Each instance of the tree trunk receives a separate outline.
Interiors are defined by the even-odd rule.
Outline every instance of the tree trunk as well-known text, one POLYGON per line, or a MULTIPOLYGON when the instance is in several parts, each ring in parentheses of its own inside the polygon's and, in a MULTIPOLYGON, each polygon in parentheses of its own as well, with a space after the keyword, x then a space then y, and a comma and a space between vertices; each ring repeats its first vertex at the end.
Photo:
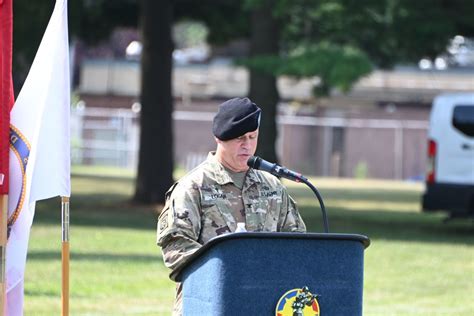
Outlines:
POLYGON ((143 47, 141 61, 141 109, 140 124, 141 128, 138 170, 137 175, 134 202, 150 204, 164 202, 164 194, 173 182, 173 165, 172 112, 173 106, 171 82, 172 68, 172 57, 173 45, 171 37, 173 10, 172 0, 143 0, 141 10, 141 26, 143 47))
MULTIPOLYGON (((277 162, 277 157, 275 147, 277 134, 276 123, 277 106, 279 99, 276 83, 276 76, 250 69, 250 86, 249 97, 254 102, 262 109, 262 115, 259 136, 259 144, 257 150, 257 154, 263 158, 273 162, 277 162)), ((252 57, 260 55, 278 55, 279 49, 278 45, 279 39, 279 28, 276 19, 272 16, 271 1, 265 1, 262 5, 252 11, 250 51, 252 57)))

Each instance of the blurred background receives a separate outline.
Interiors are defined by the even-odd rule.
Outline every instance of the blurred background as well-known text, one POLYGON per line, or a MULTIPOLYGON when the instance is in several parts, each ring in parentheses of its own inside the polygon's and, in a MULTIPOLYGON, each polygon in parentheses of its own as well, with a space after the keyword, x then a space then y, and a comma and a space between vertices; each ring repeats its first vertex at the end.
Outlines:
MULTIPOLYGON (((211 131, 212 119, 220 103, 229 98, 248 96, 263 109, 258 155, 309 176, 327 203, 331 232, 361 233, 370 237, 373 243, 366 252, 364 310, 366 315, 390 315, 473 314, 474 240, 472 220, 443 223, 444 215, 421 213, 420 199, 424 189, 430 108, 434 97, 442 93, 474 91, 474 0, 362 0, 241 0, 159 0, 77 0, 69 2, 70 45, 72 90, 71 119, 73 186, 71 210, 71 313, 77 315, 170 315, 174 291, 154 241, 156 218, 165 193, 175 179, 202 162, 215 145, 211 131)), ((49 315, 59 313, 59 245, 50 242, 60 235, 56 201, 40 202, 33 227, 25 285, 25 310, 32 315, 49 315)), ((15 94, 19 93, 54 6, 54 1, 14 0, 14 66, 15 94)), ((296 199, 310 231, 322 231, 318 203, 307 190, 288 183, 290 192, 296 199)))
MULTIPOLYGON (((197 165, 215 145, 211 132, 211 121, 218 105, 227 98, 249 96, 264 109, 261 140, 258 153, 270 161, 278 161, 288 167, 309 175, 332 177, 395 179, 421 181, 425 176, 428 117, 433 97, 444 92, 474 91, 474 6, 472 1, 362 1, 232 1, 163 1, 121 1, 74 1, 70 3, 71 61, 73 84, 72 124, 73 164, 81 165, 121 167, 135 172, 137 168, 148 169, 155 156, 162 157, 156 162, 166 169, 180 168, 188 170, 197 165), (143 143, 140 148, 140 125, 143 143)), ((15 80, 18 92, 33 56, 52 5, 52 1, 33 4, 18 0, 15 4, 15 80)), ((169 172, 157 171, 153 176, 170 185, 169 172)), ((149 192, 137 192, 136 199, 152 202, 149 192)), ((148 186, 155 185, 145 180, 148 186)))

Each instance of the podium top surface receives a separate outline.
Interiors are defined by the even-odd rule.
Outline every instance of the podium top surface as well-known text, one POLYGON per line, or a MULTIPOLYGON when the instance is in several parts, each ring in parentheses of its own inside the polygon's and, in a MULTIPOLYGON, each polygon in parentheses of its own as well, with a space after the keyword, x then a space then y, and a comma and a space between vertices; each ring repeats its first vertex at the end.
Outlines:
MULTIPOLYGON (((302 233, 280 232, 243 232, 239 233, 231 233, 218 236, 212 239, 191 255, 188 259, 179 269, 172 274, 180 275, 183 270, 194 262, 199 256, 218 244, 231 240, 261 239, 286 239, 325 240, 355 241, 363 244, 365 250, 370 244, 370 240, 367 236, 356 234, 330 233, 302 233)), ((178 279, 180 279, 179 275, 178 279)))

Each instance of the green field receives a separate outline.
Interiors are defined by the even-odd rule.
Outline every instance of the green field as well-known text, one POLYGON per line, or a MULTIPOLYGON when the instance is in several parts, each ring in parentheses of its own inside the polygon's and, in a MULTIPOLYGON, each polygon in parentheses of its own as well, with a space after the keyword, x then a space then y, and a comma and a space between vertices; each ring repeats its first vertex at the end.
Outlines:
MULTIPOLYGON (((419 200, 423 189, 421 184, 362 180, 311 179, 320 190, 325 200, 331 232, 357 233, 367 235, 372 241, 365 253, 364 315, 474 315, 474 227, 472 221, 459 220, 443 223, 443 214, 421 214, 419 200)), ((133 182, 130 177, 119 178, 107 177, 102 178, 89 176, 73 176, 71 207, 70 315, 170 315, 175 286, 167 277, 168 272, 162 263, 160 251, 155 242, 156 209, 130 205, 129 200, 133 190, 133 182)), ((35 220, 32 228, 25 279, 25 315, 59 315, 61 308, 61 236, 59 199, 38 202, 35 220)), ((290 193, 297 201, 310 232, 323 232, 320 211, 312 192, 303 185, 289 184, 290 193)))

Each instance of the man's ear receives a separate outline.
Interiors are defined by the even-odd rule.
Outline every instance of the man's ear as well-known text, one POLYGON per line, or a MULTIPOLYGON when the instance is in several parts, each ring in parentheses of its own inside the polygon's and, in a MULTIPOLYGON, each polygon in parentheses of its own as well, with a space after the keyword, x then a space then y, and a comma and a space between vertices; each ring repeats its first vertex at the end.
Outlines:
POLYGON ((221 144, 223 142, 221 140, 216 137, 214 137, 215 140, 217 144, 221 144))

